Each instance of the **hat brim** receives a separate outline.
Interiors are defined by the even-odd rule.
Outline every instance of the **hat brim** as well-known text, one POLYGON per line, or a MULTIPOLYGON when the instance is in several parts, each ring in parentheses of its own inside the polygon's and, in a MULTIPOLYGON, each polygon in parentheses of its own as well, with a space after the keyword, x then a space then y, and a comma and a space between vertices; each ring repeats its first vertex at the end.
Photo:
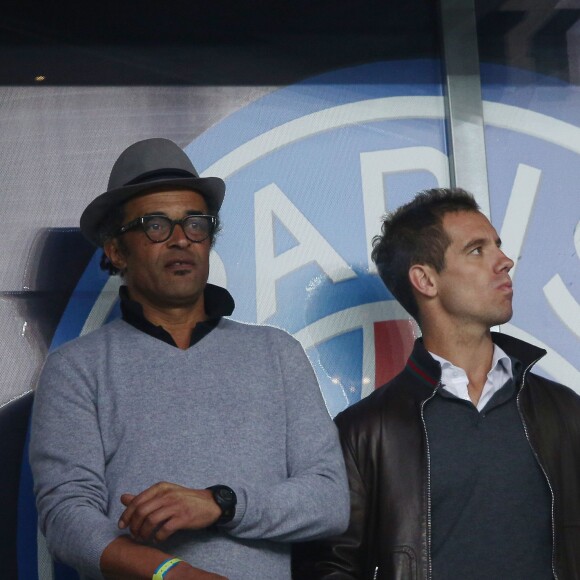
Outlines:
POLYGON ((111 210, 122 205, 131 198, 158 190, 181 189, 190 189, 197 192, 203 196, 208 206, 208 210, 216 213, 220 210, 225 194, 225 182, 218 177, 192 178, 178 178, 155 180, 114 189, 101 194, 87 206, 80 218, 80 229, 84 236, 97 247, 102 247, 103 243, 99 230, 103 221, 111 210))

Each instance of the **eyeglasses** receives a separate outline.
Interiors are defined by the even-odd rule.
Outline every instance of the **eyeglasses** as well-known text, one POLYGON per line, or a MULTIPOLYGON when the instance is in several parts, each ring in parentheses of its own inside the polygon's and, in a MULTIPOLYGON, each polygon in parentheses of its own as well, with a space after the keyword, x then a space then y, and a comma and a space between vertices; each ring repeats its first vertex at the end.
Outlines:
POLYGON ((158 243, 167 241, 172 235, 176 225, 180 225, 186 237, 191 241, 195 243, 199 243, 205 240, 213 233, 216 223, 216 217, 209 215, 191 215, 179 220, 173 220, 163 215, 149 215, 139 217, 132 221, 120 227, 117 235, 121 235, 135 228, 141 228, 151 242, 158 243))

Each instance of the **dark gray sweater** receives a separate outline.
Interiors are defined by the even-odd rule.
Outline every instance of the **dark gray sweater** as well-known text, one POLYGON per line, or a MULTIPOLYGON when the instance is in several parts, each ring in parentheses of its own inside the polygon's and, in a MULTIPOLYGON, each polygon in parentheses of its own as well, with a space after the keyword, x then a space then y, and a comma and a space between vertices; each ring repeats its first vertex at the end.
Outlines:
POLYGON ((528 442, 517 407, 514 381, 510 380, 496 393, 480 413, 470 402, 457 398, 441 389, 436 396, 425 405, 425 415, 430 451, 432 510, 432 551, 434 580, 545 580, 553 578, 552 563, 551 496, 547 482, 528 442))

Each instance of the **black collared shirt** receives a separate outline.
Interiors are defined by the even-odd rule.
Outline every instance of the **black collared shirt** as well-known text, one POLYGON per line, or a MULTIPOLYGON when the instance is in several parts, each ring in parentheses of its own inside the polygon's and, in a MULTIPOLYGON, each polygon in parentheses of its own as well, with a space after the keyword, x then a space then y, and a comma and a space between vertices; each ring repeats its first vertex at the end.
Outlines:
MULTIPOLYGON (((207 319, 196 324, 191 333, 190 347, 198 342, 216 327, 222 317, 231 315, 235 306, 233 298, 226 289, 207 283, 204 292, 204 302, 207 319)), ((127 286, 121 286, 119 291, 122 319, 139 330, 171 345, 177 347, 170 333, 161 326, 153 325, 144 315, 142 305, 130 298, 127 286)))

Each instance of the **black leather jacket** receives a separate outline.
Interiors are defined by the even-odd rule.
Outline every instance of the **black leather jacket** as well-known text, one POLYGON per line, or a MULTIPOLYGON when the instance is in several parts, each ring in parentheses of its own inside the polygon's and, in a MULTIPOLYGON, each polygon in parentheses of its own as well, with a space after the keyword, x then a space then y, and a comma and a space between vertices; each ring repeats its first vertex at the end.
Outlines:
MULTIPOLYGON (((429 449, 422 408, 435 393, 440 379, 440 367, 418 340, 404 370, 388 384, 338 415, 336 419, 340 434, 351 490, 351 519, 348 530, 339 537, 295 547, 294 578, 300 580, 319 578, 334 579, 350 579, 427 580, 431 579, 429 449)), ((506 353, 522 362, 525 369, 518 390, 518 406, 527 437, 550 486, 552 497, 553 561, 554 576, 559 580, 580 580, 580 397, 568 388, 530 373, 532 365, 545 355, 545 351, 515 338, 494 333, 494 340, 506 353)))

